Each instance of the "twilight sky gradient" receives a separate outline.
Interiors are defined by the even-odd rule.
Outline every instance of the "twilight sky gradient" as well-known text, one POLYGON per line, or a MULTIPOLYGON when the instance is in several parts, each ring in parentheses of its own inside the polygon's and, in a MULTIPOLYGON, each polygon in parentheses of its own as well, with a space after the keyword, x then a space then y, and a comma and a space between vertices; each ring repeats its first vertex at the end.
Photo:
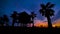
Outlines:
MULTIPOLYGON (((52 17, 52 22, 56 20, 60 19, 60 10, 59 12, 60 8, 60 0, 0 0, 0 16, 3 16, 4 14, 8 15, 9 19, 10 18, 10 14, 11 15, 13 11, 21 12, 25 10, 29 15, 32 11, 36 11, 35 12, 37 15, 36 19, 39 20, 45 21, 47 19, 45 18, 44 17, 40 15, 39 11, 40 7, 41 2, 42 3, 46 4, 48 2, 54 3, 55 5, 56 6, 52 9, 55 10, 55 15, 56 16, 52 17)), ((11 23, 10 22, 10 24, 11 24, 11 23)))

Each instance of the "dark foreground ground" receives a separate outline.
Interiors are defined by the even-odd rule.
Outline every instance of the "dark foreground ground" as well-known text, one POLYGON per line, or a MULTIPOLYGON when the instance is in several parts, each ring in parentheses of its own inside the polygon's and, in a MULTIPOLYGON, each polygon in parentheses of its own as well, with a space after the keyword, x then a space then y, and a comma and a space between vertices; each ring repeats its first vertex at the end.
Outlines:
POLYGON ((0 27, 0 31, 5 32, 3 31, 12 32, 60 32, 60 28, 44 28, 32 27, 0 27))

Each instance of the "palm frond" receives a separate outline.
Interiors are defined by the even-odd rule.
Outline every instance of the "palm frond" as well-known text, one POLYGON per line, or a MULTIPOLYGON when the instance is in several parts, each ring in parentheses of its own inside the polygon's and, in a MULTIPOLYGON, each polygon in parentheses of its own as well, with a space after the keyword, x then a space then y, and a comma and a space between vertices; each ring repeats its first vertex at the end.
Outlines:
POLYGON ((46 7, 50 7, 48 6, 52 3, 48 2, 46 5, 46 7))
POLYGON ((41 4, 41 8, 45 9, 45 5, 43 4, 41 4))
POLYGON ((54 10, 50 9, 49 10, 49 14, 50 16, 54 16, 54 10))
POLYGON ((39 10, 39 11, 42 16, 46 15, 45 14, 45 11, 42 9, 39 10))
POLYGON ((50 8, 54 7, 55 4, 51 4, 48 8, 50 8))

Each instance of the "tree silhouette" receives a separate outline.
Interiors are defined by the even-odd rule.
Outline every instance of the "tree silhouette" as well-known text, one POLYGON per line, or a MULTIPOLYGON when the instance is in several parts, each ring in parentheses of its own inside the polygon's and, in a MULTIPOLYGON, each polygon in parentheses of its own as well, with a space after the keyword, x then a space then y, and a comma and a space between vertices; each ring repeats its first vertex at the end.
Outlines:
POLYGON ((3 26, 4 26, 3 18, 1 16, 0 18, 0 25, 3 26))
POLYGON ((32 18, 31 22, 33 23, 33 28, 34 26, 34 19, 36 16, 37 15, 33 13, 35 12, 31 12, 31 18, 32 18))
POLYGON ((19 21, 22 25, 23 23, 23 26, 25 26, 27 25, 26 24, 30 22, 30 15, 29 15, 24 11, 25 12, 19 13, 19 21), (24 24, 25 24, 25 25, 24 25, 24 24))
POLYGON ((54 4, 51 4, 49 1, 46 5, 42 4, 41 5, 41 9, 38 11, 43 15, 41 16, 45 16, 47 18, 48 22, 48 26, 49 28, 53 26, 52 25, 50 17, 52 17, 54 14, 54 10, 52 9, 54 6, 54 4))
POLYGON ((7 15, 3 15, 3 22, 7 24, 5 25, 8 26, 8 24, 9 20, 7 15))
POLYGON ((10 16, 12 19, 12 25, 13 27, 15 22, 16 23, 18 19, 18 15, 17 11, 14 11, 12 15, 10 16))

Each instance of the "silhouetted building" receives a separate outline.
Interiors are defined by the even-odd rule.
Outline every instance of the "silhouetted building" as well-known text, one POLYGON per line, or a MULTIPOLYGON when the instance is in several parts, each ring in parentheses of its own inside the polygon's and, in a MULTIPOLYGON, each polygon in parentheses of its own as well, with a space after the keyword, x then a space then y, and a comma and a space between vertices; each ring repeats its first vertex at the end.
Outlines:
POLYGON ((23 24, 25 24, 30 23, 31 18, 30 15, 28 15, 25 11, 21 13, 19 13, 19 18, 18 18, 20 23, 22 24, 25 26, 27 26, 23 24))

